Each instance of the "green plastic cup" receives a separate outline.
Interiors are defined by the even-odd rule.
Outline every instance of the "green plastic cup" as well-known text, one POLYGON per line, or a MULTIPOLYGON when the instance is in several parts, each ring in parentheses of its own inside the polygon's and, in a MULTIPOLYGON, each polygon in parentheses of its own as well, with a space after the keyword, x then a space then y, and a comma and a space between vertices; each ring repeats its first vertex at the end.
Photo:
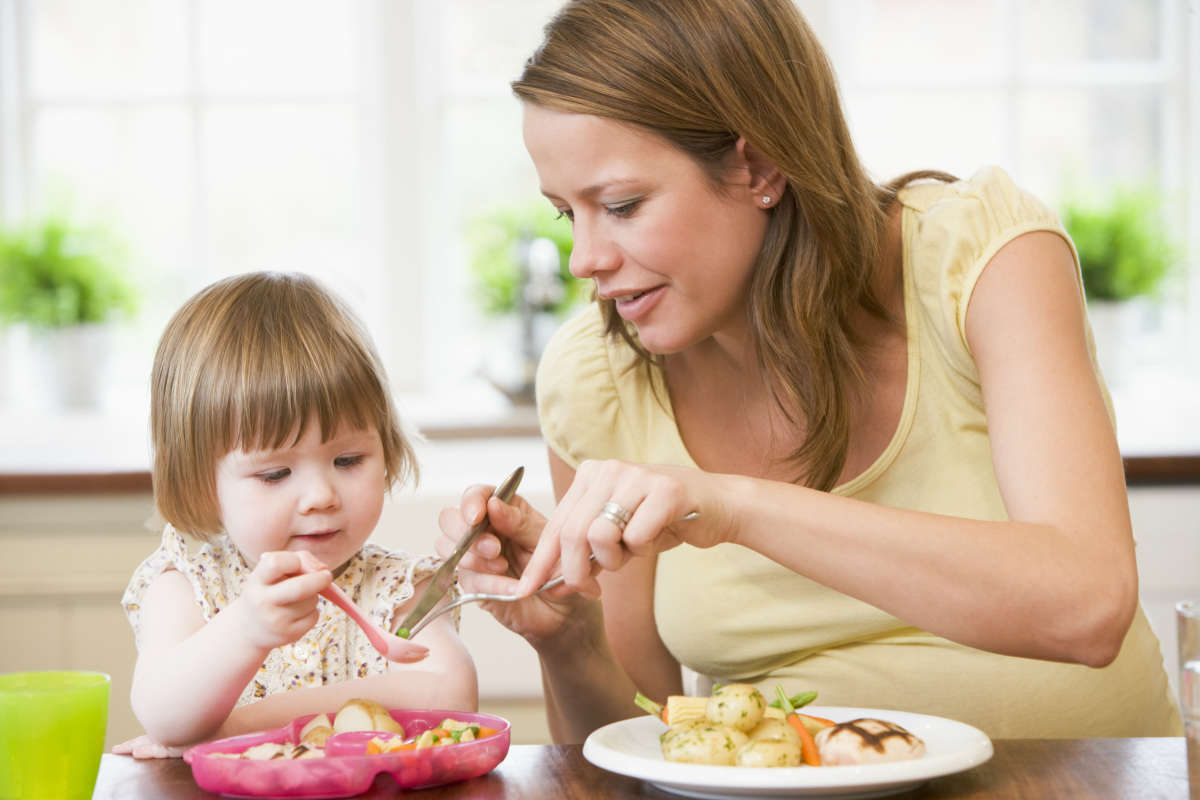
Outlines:
POLYGON ((0 800, 86 800, 92 796, 105 739, 111 678, 107 674, 82 671, 47 671, 0 674, 0 800))

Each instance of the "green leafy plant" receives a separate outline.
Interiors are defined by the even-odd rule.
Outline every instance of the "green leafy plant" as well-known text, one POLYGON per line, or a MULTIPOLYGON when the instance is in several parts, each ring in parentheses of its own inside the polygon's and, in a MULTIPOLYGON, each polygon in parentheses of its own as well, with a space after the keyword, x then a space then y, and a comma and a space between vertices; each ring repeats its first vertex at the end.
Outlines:
POLYGON ((138 295, 117 265, 121 260, 120 248, 112 237, 103 231, 75 226, 58 217, 52 217, 30 227, 0 232, 0 321, 25 322, 33 326, 58 328, 88 323, 99 323, 136 310, 138 295))
POLYGON ((571 307, 582 297, 586 282, 574 278, 569 271, 568 264, 573 241, 569 222, 564 218, 556 218, 555 211, 540 200, 523 205, 503 208, 473 220, 468 226, 467 237, 471 253, 470 262, 477 299, 485 312, 498 316, 516 311, 522 270, 518 260, 518 247, 522 236, 530 239, 545 238, 553 241, 559 252, 560 260, 559 276, 564 289, 561 299, 545 310, 560 313, 571 307))
POLYGON ((1085 294, 1089 300, 1119 301, 1154 294, 1175 263, 1178 255, 1169 237, 1162 215, 1162 198, 1157 191, 1144 187, 1118 187, 1099 200, 1087 200, 1076 194, 1064 204, 1062 220, 1076 246, 1080 258, 1085 294))

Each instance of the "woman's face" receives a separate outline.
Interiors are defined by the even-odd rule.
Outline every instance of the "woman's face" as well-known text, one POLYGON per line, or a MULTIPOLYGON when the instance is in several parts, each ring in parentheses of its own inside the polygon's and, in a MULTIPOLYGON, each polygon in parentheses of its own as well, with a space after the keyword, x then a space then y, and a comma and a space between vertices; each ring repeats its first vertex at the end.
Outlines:
POLYGON ((745 297, 753 264, 761 247, 768 219, 759 196, 751 191, 751 174, 736 152, 725 176, 729 189, 719 194, 706 174, 693 159, 659 137, 629 125, 594 116, 561 112, 526 102, 524 112, 524 138, 546 197, 572 221, 575 240, 569 267, 575 276, 594 280, 599 298, 615 300, 617 313, 636 326, 640 342, 652 353, 672 355, 722 332, 740 336, 745 322, 745 297))

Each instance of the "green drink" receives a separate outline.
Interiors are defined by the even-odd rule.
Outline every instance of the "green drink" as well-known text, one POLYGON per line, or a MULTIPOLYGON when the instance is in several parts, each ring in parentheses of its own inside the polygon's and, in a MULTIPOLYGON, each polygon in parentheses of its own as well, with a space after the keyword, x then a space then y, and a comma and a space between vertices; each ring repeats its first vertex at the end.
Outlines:
POLYGON ((0 674, 0 800, 84 800, 91 798, 105 739, 110 683, 109 675, 92 672, 59 671, 0 674))

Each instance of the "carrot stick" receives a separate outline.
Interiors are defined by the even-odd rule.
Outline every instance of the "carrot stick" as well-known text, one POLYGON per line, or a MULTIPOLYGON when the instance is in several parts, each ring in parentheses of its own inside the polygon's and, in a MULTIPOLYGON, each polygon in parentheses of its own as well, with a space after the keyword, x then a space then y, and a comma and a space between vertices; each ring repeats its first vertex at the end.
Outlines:
POLYGON ((803 762, 811 766, 821 766, 820 756, 813 736, 805 725, 803 720, 798 716, 788 697, 781 686, 777 686, 777 692, 780 702, 780 707, 785 713, 785 719, 798 734, 801 742, 801 754, 803 762))

